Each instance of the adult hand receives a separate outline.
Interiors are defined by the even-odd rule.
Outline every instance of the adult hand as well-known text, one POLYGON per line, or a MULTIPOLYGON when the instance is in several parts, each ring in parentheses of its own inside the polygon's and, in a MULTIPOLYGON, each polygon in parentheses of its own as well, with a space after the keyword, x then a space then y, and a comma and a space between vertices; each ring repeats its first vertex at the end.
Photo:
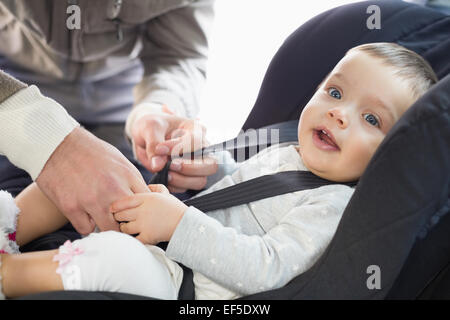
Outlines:
POLYGON ((96 225, 102 230, 114 230, 119 231, 119 226, 109 211, 110 203, 135 193, 149 192, 140 172, 113 146, 101 140, 82 128, 75 128, 57 148, 47 162, 36 181, 41 189, 55 204, 67 218, 78 232, 84 235, 93 231, 96 225))
MULTIPOLYGON (((139 162, 151 172, 158 172, 164 167, 171 155, 174 159, 181 155, 204 147, 208 144, 205 137, 206 129, 198 121, 169 114, 147 114, 135 120, 131 127, 131 137, 133 141, 136 156, 139 162)), ((169 183, 168 187, 171 192, 178 193, 186 191, 188 189, 201 190, 206 184, 207 180, 207 176, 214 174, 217 170, 217 164, 214 158, 207 157, 193 161, 189 159, 178 159, 173 161, 169 173, 169 183)))

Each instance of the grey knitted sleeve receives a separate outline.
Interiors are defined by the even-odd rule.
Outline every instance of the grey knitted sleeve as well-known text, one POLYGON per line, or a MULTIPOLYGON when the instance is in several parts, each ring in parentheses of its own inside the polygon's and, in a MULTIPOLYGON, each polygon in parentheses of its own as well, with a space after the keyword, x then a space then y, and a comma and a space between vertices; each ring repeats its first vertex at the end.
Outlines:
POLYGON ((1 70, 0 71, 0 103, 1 103, 8 98, 18 91, 22 89, 27 87, 28 86, 24 83, 7 74, 1 70))

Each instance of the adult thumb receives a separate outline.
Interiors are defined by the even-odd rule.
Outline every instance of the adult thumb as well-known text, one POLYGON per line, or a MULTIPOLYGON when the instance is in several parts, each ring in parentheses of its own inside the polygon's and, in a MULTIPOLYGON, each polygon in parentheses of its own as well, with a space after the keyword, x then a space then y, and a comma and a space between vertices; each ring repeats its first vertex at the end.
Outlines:
POLYGON ((71 215, 69 220, 78 233, 82 235, 87 235, 93 232, 95 228, 96 224, 95 222, 90 215, 85 212, 78 212, 71 215))
POLYGON ((145 136, 146 147, 145 148, 147 158, 153 172, 160 171, 164 166, 167 161, 167 157, 162 155, 161 154, 160 147, 157 151, 157 146, 165 141, 166 129, 160 127, 156 128, 149 128, 145 136))

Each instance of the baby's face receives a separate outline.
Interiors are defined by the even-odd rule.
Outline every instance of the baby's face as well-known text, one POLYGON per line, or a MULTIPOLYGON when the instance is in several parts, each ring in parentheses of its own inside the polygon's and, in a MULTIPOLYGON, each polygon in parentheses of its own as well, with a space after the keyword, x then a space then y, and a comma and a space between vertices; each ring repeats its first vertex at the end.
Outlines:
POLYGON ((370 56, 363 52, 355 50, 350 52, 340 61, 329 75, 323 82, 305 107, 300 118, 298 130, 300 153, 305 165, 310 171, 323 178, 339 182, 351 181, 359 179, 382 140, 394 124, 415 100, 405 81, 394 75, 395 70, 391 67, 384 65, 382 60, 370 56))

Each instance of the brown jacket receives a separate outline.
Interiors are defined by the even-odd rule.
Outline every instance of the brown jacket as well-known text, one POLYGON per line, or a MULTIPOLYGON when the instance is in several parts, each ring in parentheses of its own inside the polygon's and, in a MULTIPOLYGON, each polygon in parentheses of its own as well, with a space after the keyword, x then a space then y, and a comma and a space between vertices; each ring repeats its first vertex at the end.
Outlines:
MULTIPOLYGON (((197 114, 199 90, 204 82, 208 49, 208 35, 213 19, 213 0, 80 0, 76 1, 48 0, 0 0, 0 54, 12 63, 39 77, 37 83, 51 83, 55 88, 60 84, 94 82, 113 77, 135 66, 138 61, 142 63, 144 72, 140 82, 134 87, 134 104, 145 102, 158 102, 167 104, 179 114, 193 116, 197 114), (68 23, 74 13, 68 9, 74 2, 79 9, 80 17, 79 29, 69 29, 68 23)), ((74 93, 78 99, 80 93, 74 93)))

